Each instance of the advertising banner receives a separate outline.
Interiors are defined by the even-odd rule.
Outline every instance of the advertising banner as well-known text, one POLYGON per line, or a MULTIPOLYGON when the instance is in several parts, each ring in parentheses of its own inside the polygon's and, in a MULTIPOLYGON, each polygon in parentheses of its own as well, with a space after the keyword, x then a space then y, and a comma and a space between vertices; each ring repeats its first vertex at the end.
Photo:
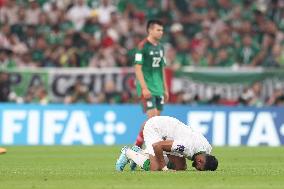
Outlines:
MULTIPOLYGON (((254 83, 259 82, 262 84, 261 93, 261 99, 266 99, 274 93, 275 89, 284 89, 284 70, 278 69, 280 70, 257 69, 249 69, 235 70, 223 68, 204 68, 188 69, 184 68, 183 70, 175 73, 172 73, 168 68, 167 73, 167 82, 171 93, 174 94, 181 91, 192 97, 197 96, 202 100, 206 100, 211 99, 213 95, 219 95, 223 99, 237 100, 246 89, 251 87, 254 83)), ((67 94, 69 89, 75 85, 76 81, 80 80, 95 96, 105 90, 106 84, 110 82, 115 86, 115 90, 119 92, 124 91, 128 91, 129 92, 135 90, 135 74, 133 68, 103 68, 99 69, 91 68, 60 68, 56 69, 52 68, 38 68, 36 69, 17 69, 1 70, 9 73, 9 82, 11 91, 15 91, 16 95, 21 97, 25 96, 31 87, 40 85, 44 87, 48 93, 50 102, 57 103, 62 103, 67 94)))
POLYGON ((210 143, 216 146, 238 146, 242 145, 249 146, 259 146, 263 145, 270 146, 279 146, 284 144, 284 107, 266 107, 262 108, 248 107, 232 107, 210 106, 199 107, 189 106, 169 105, 164 113, 166 115, 174 116, 190 126, 193 127, 203 133, 210 143))
POLYGON ((0 70, 0 71, 4 71, 8 73, 9 75, 9 80, 10 90, 16 93, 17 96, 23 97, 28 93, 31 88, 32 87, 41 86, 45 88, 46 89, 48 89, 48 86, 49 78, 47 70, 43 69, 36 70, 30 69, 11 69, 7 70, 0 70))
MULTIPOLYGON (((24 105, 0 104, 0 145, 103 145, 126 144, 133 144, 139 131, 141 125, 147 117, 142 113, 140 105, 48 105, 44 106, 38 105, 24 105)), ((271 146, 279 146, 284 144, 284 108, 270 107, 272 108, 216 107, 212 106, 200 107, 196 107, 181 105, 166 105, 163 114, 175 117, 204 134, 210 143, 216 146, 258 146, 262 145, 271 146)))
POLYGON ((139 106, 133 105, 118 106, 100 105, 50 105, 46 106, 34 105, 6 105, 0 104, 0 144, 5 145, 73 145, 80 144, 84 145, 103 144, 109 145, 118 144, 124 144, 134 142, 139 130, 140 126, 144 121, 145 117, 142 112, 139 106))
POLYGON ((245 68, 238 70, 215 68, 207 69, 203 69, 199 68, 195 69, 184 70, 176 73, 174 78, 172 82, 172 86, 171 91, 174 93, 181 91, 185 92, 191 96, 197 96, 203 100, 211 99, 214 94, 220 95, 221 98, 226 99, 238 99, 244 91, 248 88, 252 87, 253 83, 260 82, 262 86, 261 93, 261 98, 266 99, 277 89, 284 89, 284 71, 280 69, 278 70, 273 69, 273 70, 258 68, 260 69, 251 69, 245 68))
POLYGON ((49 91, 49 95, 53 102, 62 102, 69 88, 73 86, 77 80, 81 80, 84 85, 86 85, 89 91, 95 94, 99 94, 105 90, 105 86, 107 82, 112 82, 115 87, 115 90, 120 92, 123 91, 129 91, 135 89, 134 85, 135 77, 133 69, 109 68, 103 69, 57 69, 59 70, 53 69, 49 69, 49 80, 50 86, 49 91))

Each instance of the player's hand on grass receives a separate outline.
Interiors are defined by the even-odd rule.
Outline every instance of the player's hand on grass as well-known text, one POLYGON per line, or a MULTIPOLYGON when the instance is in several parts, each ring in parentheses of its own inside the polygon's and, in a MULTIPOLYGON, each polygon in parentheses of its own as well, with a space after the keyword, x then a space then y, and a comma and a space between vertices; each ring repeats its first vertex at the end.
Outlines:
POLYGON ((177 170, 170 169, 166 166, 164 167, 163 167, 161 171, 171 172, 175 172, 177 170))

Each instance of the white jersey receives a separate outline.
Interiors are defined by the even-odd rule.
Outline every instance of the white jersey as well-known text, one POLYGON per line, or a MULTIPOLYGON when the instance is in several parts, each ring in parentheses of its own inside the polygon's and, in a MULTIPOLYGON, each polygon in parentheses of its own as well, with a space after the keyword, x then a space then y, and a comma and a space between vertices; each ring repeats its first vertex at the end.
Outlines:
POLYGON ((144 136, 146 148, 150 154, 155 155, 151 144, 164 140, 174 140, 171 151, 179 154, 187 158, 192 158, 195 153, 204 152, 210 155, 212 148, 207 140, 200 132, 196 131, 191 127, 186 125, 175 118, 167 116, 156 116, 149 119, 146 123, 144 129, 144 136))

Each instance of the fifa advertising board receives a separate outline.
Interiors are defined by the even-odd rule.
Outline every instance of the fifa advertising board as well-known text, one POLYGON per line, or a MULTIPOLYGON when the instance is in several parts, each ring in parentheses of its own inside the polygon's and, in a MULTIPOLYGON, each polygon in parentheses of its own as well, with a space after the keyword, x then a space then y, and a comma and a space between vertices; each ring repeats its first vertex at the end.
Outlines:
MULTIPOLYGON (((43 105, 28 105, 0 104, 0 145, 98 145, 132 144, 135 140, 141 125, 146 119, 139 105, 43 105)), ((215 146, 280 146, 284 144, 284 108, 278 107, 257 108, 247 107, 194 106, 180 105, 166 105, 163 114, 175 117, 198 130, 205 135, 209 142, 215 146)))

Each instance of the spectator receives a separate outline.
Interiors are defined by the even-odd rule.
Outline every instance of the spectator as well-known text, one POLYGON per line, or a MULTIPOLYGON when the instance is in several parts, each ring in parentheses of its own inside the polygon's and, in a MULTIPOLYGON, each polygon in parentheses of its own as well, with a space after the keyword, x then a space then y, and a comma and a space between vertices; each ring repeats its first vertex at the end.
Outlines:
POLYGON ((5 68, 13 68, 17 66, 15 61, 12 57, 13 52, 12 51, 8 49, 2 49, 4 48, 0 49, 0 68, 4 69, 5 68))
POLYGON ((190 44, 188 39, 185 35, 183 31, 183 26, 179 23, 174 23, 171 27, 171 34, 170 39, 171 43, 173 46, 173 48, 177 49, 176 56, 176 57, 181 65, 177 67, 181 68, 184 66, 189 65, 189 53, 188 55, 190 44))
POLYGON ((115 60, 113 56, 107 56, 112 53, 112 49, 111 48, 107 48, 105 49, 100 49, 98 53, 97 51, 97 55, 96 53, 92 59, 91 58, 90 65, 88 66, 93 67, 101 68, 106 67, 112 67, 116 65, 115 60))
POLYGON ((280 55, 278 52, 274 54, 277 54, 275 58, 275 59, 279 64, 280 67, 284 67, 284 46, 282 45, 277 45, 275 46, 280 46, 280 55))
POLYGON ((44 105, 48 104, 49 102, 48 95, 46 89, 44 87, 40 87, 37 91, 37 99, 38 97, 39 104, 44 105))
POLYGON ((17 6, 16 1, 17 0, 8 0, 4 5, 3 7, 0 7, 0 22, 10 24, 8 25, 12 25, 16 23, 17 23, 18 20, 17 13, 19 9, 19 6, 17 6))
POLYGON ((38 84, 36 85, 30 86, 27 91, 26 96, 24 98, 24 102, 27 103, 38 103, 42 105, 44 105, 48 104, 49 100, 48 101, 48 96, 47 92, 44 87, 40 84, 38 84))
MULTIPOLYGON (((183 70, 184 66, 219 66, 224 67, 231 66, 237 63, 242 66, 284 67, 284 4, 282 0, 253 1, 247 0, 240 1, 220 0, 216 1, 196 0, 191 1, 185 0, 174 1, 168 0, 157 1, 151 0, 144 1, 122 0, 113 1, 107 0, 43 0, 39 1, 33 0, 26 1, 6 0, 0 7, 0 68, 45 67, 93 67, 97 68, 114 67, 128 67, 132 66, 135 49, 138 43, 146 34, 144 28, 148 18, 157 17, 164 21, 165 36, 162 41, 165 43, 167 60, 170 67, 175 71, 183 70)), ((257 92, 250 87, 242 96, 250 98, 245 100, 249 106, 262 103, 251 103, 251 99, 257 92)), ((180 102, 187 103, 201 102, 198 97, 182 100, 183 93, 177 95, 180 102)), ((124 100, 129 98, 134 101, 133 97, 134 93, 130 92, 132 94, 120 93, 124 100)), ((210 101, 217 103, 223 103, 224 99, 216 97, 210 101)), ((104 102, 104 97, 103 93, 94 100, 97 102, 104 102)), ((282 103, 280 96, 278 101, 274 99, 273 105, 282 103)))
POLYGON ((100 24, 104 25, 108 25, 110 23, 111 19, 111 13, 116 11, 116 7, 111 4, 109 0, 101 0, 101 3, 97 10, 98 14, 98 20, 100 24))
POLYGON ((215 46, 217 51, 216 53, 215 51, 216 57, 214 65, 217 66, 221 66, 225 67, 228 66, 232 66, 235 62, 236 61, 235 57, 235 53, 233 40, 230 34, 230 30, 229 27, 225 26, 228 27, 225 29, 224 27, 224 31, 220 32, 218 36, 219 41, 215 43, 215 46))
POLYGON ((273 93, 268 99, 266 103, 266 104, 270 106, 277 105, 284 105, 283 102, 284 92, 283 88, 279 85, 277 85, 273 93))
POLYGON ((42 65, 43 67, 42 62, 44 58, 44 54, 45 48, 46 50, 48 46, 47 45, 45 38, 43 36, 39 36, 36 40, 36 42, 35 47, 31 53, 32 59, 32 60, 36 62, 37 65, 41 67, 42 65))
POLYGON ((0 35, 0 48, 4 48, 9 49, 11 48, 11 45, 10 45, 8 37, 11 33, 11 32, 10 28, 8 24, 4 24, 1 29, 0 32, 1 30, 0 35))
POLYGON ((37 35, 36 34, 35 26, 31 25, 28 25, 25 33, 25 39, 24 37, 23 42, 27 45, 29 49, 33 49, 35 47, 37 35))
POLYGON ((50 20, 51 25, 52 24, 56 24, 59 18, 62 14, 62 12, 65 16, 65 12, 62 11, 65 11, 58 6, 58 2, 54 1, 50 1, 46 3, 45 3, 43 7, 43 10, 46 14, 47 12, 47 19, 50 20))
POLYGON ((60 31, 66 33, 68 36, 68 34, 72 34, 74 32, 75 28, 75 27, 72 21, 68 20, 67 16, 64 11, 60 11, 60 13, 59 13, 57 22, 54 24, 52 25, 54 26, 58 25, 60 31))
POLYGON ((111 80, 107 80, 105 83, 104 88, 104 92, 105 96, 104 101, 105 103, 112 104, 117 103, 121 101, 121 95, 117 92, 116 87, 113 81, 111 80))
POLYGON ((39 17, 41 13, 41 10, 37 1, 35 0, 31 0, 29 4, 29 6, 27 10, 26 11, 26 23, 29 25, 37 25, 39 22, 39 17))
POLYGON ((263 61, 258 61, 262 66, 266 66, 266 67, 270 66, 274 66, 276 65, 272 65, 273 61, 273 54, 272 52, 273 46, 275 42, 275 35, 273 34, 265 34, 262 43, 262 47, 260 56, 262 60, 263 61))
POLYGON ((87 40, 91 40, 93 37, 96 41, 100 41, 102 36, 101 27, 102 27, 99 22, 98 20, 98 16, 96 11, 93 11, 90 17, 88 17, 82 29, 83 33, 83 38, 85 38, 87 40), (85 35, 86 34, 88 35, 85 35))
POLYGON ((24 7, 20 7, 17 13, 17 22, 15 24, 11 25, 11 31, 14 35, 15 33, 21 41, 25 41, 24 40, 26 36, 26 32, 25 34, 27 28, 26 17, 26 12, 24 7))
POLYGON ((203 52, 201 52, 196 49, 192 49, 190 55, 188 62, 189 62, 189 65, 202 67, 206 67, 208 66, 208 62, 206 58, 203 54, 200 54, 203 52))
POLYGON ((8 74, 4 72, 0 72, 0 102, 8 102, 9 100, 10 89, 9 84, 9 76, 8 74))
POLYGON ((230 0, 219 0, 217 1, 217 5, 216 9, 217 7, 219 17, 223 20, 224 20, 228 19, 230 12, 231 11, 233 6, 230 0))
POLYGON ((264 101, 261 97, 261 93, 262 87, 261 83, 257 82, 253 84, 251 88, 245 89, 245 90, 241 97, 240 102, 245 105, 260 107, 264 105, 264 101))
POLYGON ((284 96, 282 93, 282 95, 276 98, 275 105, 278 106, 284 106, 284 96))
POLYGON ((118 12, 111 12, 111 16, 110 18, 109 25, 112 29, 118 33, 117 35, 119 35, 122 39, 122 40, 128 37, 128 24, 127 19, 122 18, 122 14, 121 16, 118 12))
POLYGON ((84 84, 80 78, 78 78, 75 82, 75 84, 69 88, 65 97, 64 102, 64 103, 68 104, 73 103, 94 103, 94 99, 95 101, 93 94, 89 91, 88 86, 84 84))
POLYGON ((240 65, 246 65, 248 66, 252 64, 252 65, 256 65, 257 63, 257 56, 260 51, 260 49, 254 44, 251 36, 247 34, 243 36, 242 41, 240 46, 237 50, 237 60, 240 65))
POLYGON ((48 18, 47 14, 43 12, 41 12, 38 19, 39 19, 38 24, 36 26, 36 33, 39 35, 45 35, 49 33, 50 31, 51 33, 51 29, 50 25, 51 25, 48 18))
POLYGON ((182 64, 177 57, 177 52, 175 48, 171 47, 169 47, 166 52, 165 54, 167 62, 167 66, 173 70, 173 71, 177 71, 181 69, 182 65, 182 64))
POLYGON ((67 17, 72 21, 75 26, 75 28, 77 31, 81 30, 86 20, 90 15, 91 14, 91 10, 87 5, 85 1, 86 0, 76 0, 76 2, 73 6, 67 13, 67 17))

